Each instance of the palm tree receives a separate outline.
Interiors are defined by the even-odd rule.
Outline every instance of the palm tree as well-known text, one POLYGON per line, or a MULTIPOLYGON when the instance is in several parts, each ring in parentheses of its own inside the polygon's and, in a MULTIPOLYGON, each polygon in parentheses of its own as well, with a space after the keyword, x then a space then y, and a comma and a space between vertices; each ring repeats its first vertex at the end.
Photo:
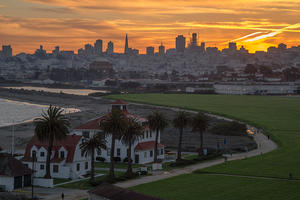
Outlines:
POLYGON ((204 138, 203 136, 204 132, 206 129, 208 125, 208 121, 207 117, 203 114, 199 112, 199 113, 192 118, 192 127, 194 132, 198 132, 200 135, 200 141, 199 156, 201 156, 203 152, 203 142, 204 138))
POLYGON ((120 110, 114 109, 113 109, 111 113, 110 113, 101 120, 99 125, 102 130, 103 130, 105 134, 111 136, 111 140, 110 159, 110 170, 109 175, 112 179, 113 178, 115 177, 114 172, 114 164, 115 140, 120 138, 126 127, 126 119, 124 114, 120 110))
POLYGON ((94 134, 93 137, 89 138, 85 138, 82 143, 81 142, 80 148, 86 156, 90 155, 91 157, 91 166, 90 181, 93 182, 94 182, 94 166, 95 154, 95 150, 99 152, 101 152, 101 149, 106 149, 106 142, 104 138, 105 137, 102 137, 100 133, 96 133, 98 134, 94 134))
POLYGON ((34 119, 35 127, 35 134, 41 142, 42 141, 48 142, 47 156, 46 165, 46 173, 45 178, 51 178, 50 171, 50 162, 51 154, 53 146, 54 139, 57 140, 61 140, 67 135, 69 131, 68 128, 70 124, 68 119, 62 114, 64 110, 61 108, 50 105, 50 106, 45 114, 45 112, 42 113, 42 117, 34 119))
POLYGON ((129 118, 127 121, 127 124, 126 129, 123 133, 121 139, 122 143, 128 146, 128 154, 127 158, 128 160, 128 164, 127 175, 132 175, 132 161, 131 154, 132 146, 134 143, 135 142, 139 140, 139 139, 143 134, 143 126, 141 125, 134 119, 129 118))
POLYGON ((182 139, 184 128, 186 128, 188 126, 189 118, 187 113, 183 111, 179 111, 176 116, 173 120, 173 126, 179 130, 179 142, 178 147, 177 160, 181 160, 181 155, 182 143, 182 139))
POLYGON ((158 143, 158 139, 159 133, 163 133, 162 132, 168 125, 167 119, 165 117, 161 112, 154 111, 147 117, 149 125, 150 130, 152 131, 156 131, 155 141, 154 158, 154 163, 157 162, 157 155, 158 151, 157 149, 158 143))

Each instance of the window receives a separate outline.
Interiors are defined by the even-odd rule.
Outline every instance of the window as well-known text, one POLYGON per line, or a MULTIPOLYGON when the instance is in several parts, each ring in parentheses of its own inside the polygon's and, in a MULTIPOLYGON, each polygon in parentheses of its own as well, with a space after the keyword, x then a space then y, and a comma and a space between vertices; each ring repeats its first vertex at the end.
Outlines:
POLYGON ((121 153, 120 148, 117 148, 117 156, 120 156, 121 153))
POLYGON ((88 167, 88 162, 85 162, 85 168, 87 171, 88 167))
POLYGON ((107 156, 110 156, 110 148, 107 148, 107 156))
POLYGON ((40 157, 44 157, 45 155, 45 153, 44 152, 40 152, 40 157))
POLYGON ((77 171, 80 171, 80 163, 78 163, 77 166, 77 171))
POLYGON ((144 152, 144 158, 148 157, 147 156, 147 152, 144 152))
POLYGON ((36 151, 34 149, 32 152, 32 157, 35 158, 36 156, 36 151))
POLYGON ((53 165, 53 171, 54 173, 58 173, 59 169, 59 166, 57 165, 53 165))
POLYGON ((150 130, 150 138, 152 138, 152 132, 150 130))
POLYGON ((161 155, 165 154, 164 153, 164 149, 161 149, 161 155))
POLYGON ((153 157, 153 150, 151 150, 150 153, 150 157, 153 157))
POLYGON ((81 150, 81 157, 84 157, 84 152, 85 151, 81 150))
POLYGON ((82 135, 84 138, 89 138, 90 136, 90 132, 88 131, 84 131, 83 130, 82 135))
POLYGON ((60 153, 60 158, 64 159, 65 158, 65 154, 64 153, 66 152, 62 151, 60 153))
POLYGON ((41 171, 42 170, 44 170, 44 165, 42 163, 40 166, 41 171))
POLYGON ((148 132, 147 130, 146 137, 147 139, 148 137, 148 132))

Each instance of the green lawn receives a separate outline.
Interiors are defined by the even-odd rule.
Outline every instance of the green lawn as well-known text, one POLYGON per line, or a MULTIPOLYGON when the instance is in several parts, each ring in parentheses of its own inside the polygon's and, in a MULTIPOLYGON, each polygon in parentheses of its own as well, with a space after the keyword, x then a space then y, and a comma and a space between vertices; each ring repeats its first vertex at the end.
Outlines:
POLYGON ((165 200, 196 200, 200 199, 217 200, 222 200, 226 199, 231 200, 279 200, 294 199, 292 200, 300 199, 300 192, 296 193, 297 189, 299 192, 300 183, 296 182, 279 180, 270 180, 235 177, 231 177, 199 174, 189 174, 187 175, 182 175, 147 184, 140 185, 130 188, 138 192, 162 198, 165 200))
MULTIPOLYGON (((271 135, 271 139, 275 140, 280 147, 276 150, 264 155, 237 161, 234 161, 208 168, 201 171, 247 175, 287 178, 290 171, 295 178, 300 178, 300 97, 276 96, 247 96, 207 95, 181 94, 127 94, 125 95, 114 95, 108 96, 105 98, 122 99, 129 101, 183 108, 198 111, 204 111, 225 116, 243 121, 264 129, 271 135)), ((247 199, 252 199, 252 194, 254 198, 269 199, 298 199, 300 192, 296 193, 295 186, 299 187, 299 183, 281 182, 270 180, 251 180, 243 178, 231 177, 217 177, 205 175, 193 174, 173 178, 174 182, 165 180, 140 186, 133 188, 139 191, 146 191, 146 187, 153 187, 150 191, 154 194, 164 188, 168 191, 178 191, 169 195, 177 194, 182 199, 188 199, 183 197, 186 189, 189 196, 190 195, 203 192, 207 195, 208 199, 218 199, 218 192, 226 197, 222 199, 239 199, 245 195, 247 199), (186 185, 179 191, 172 187, 180 187, 181 183, 176 180, 184 179, 186 185), (270 192, 266 198, 262 198, 260 192, 265 189, 270 192), (279 191, 286 197, 280 198, 279 191), (237 196, 237 198, 230 198, 230 196, 237 196), (213 189, 217 189, 215 193, 213 189)), ((166 199, 177 199, 172 197, 172 198, 167 197, 166 199)), ((166 194, 159 195, 164 198, 166 194)))

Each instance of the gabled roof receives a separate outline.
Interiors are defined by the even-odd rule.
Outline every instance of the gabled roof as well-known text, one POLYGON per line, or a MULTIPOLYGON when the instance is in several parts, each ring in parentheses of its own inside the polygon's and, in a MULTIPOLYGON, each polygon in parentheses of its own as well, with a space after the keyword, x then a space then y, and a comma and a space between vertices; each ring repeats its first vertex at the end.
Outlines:
MULTIPOLYGON (((149 141, 145 142, 142 142, 137 144, 135 148, 135 151, 139 151, 146 150, 154 149, 155 145, 155 141, 149 141)), ((164 145, 160 143, 159 142, 157 147, 159 148, 163 148, 164 146, 164 145)))
MULTIPOLYGON (((58 140, 54 139, 52 151, 56 151, 55 152, 53 159, 50 161, 53 162, 58 163, 62 161, 64 159, 60 159, 59 156, 59 151, 62 146, 68 151, 67 153, 66 162, 73 162, 74 158, 74 154, 76 149, 77 144, 79 143, 82 137, 83 136, 75 135, 67 135, 64 139, 60 140, 58 140)), ((25 154, 23 160, 26 161, 31 159, 32 160, 30 153, 33 146, 37 147, 39 150, 41 147, 45 147, 43 148, 48 149, 48 142, 46 141, 39 141, 37 137, 38 136, 34 136, 28 144, 27 143, 25 154)))
POLYGON ((99 124, 101 120, 102 118, 103 120, 103 116, 101 117, 99 117, 95 119, 89 121, 83 124, 78 126, 79 127, 73 128, 76 130, 101 130, 99 126, 99 124))
MULTIPOLYGON (((108 114, 104 115, 104 116, 93 119, 79 126, 74 128, 74 130, 101 130, 101 128, 99 126, 101 120, 110 114, 109 112, 108 114)), ((135 119, 141 122, 146 122, 147 120, 145 118, 137 116, 130 114, 127 110, 123 110, 122 112, 126 117, 135 119)), ((150 128, 147 126, 145 126, 145 129, 150 128)))
POLYGON ((30 169, 27 167, 20 161, 16 159, 10 155, 6 154, 0 154, 0 175, 5 176, 15 177, 20 176, 28 175, 32 173, 30 169))
POLYGON ((90 190, 87 192, 96 195, 100 197, 104 197, 105 199, 114 200, 162 200, 162 199, 154 197, 153 197, 139 193, 136 192, 131 190, 119 187, 114 185, 106 184, 102 184, 97 187, 90 190))

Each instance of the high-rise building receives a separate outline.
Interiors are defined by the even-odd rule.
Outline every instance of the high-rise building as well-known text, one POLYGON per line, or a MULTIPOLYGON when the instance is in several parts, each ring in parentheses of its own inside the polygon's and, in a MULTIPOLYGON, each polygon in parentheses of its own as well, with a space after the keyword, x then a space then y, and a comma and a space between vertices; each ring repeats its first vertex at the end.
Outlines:
POLYGON ((94 51, 95 55, 98 55, 103 53, 103 44, 102 40, 98 39, 94 44, 94 51))
POLYGON ((235 42, 230 42, 229 45, 229 50, 232 51, 237 51, 237 46, 235 42))
POLYGON ((125 43, 124 54, 129 54, 130 53, 129 50, 128 41, 128 37, 126 33, 125 43))
POLYGON ((40 48, 35 51, 35 55, 41 57, 45 57, 47 55, 46 50, 44 50, 42 45, 40 45, 40 48))
POLYGON ((184 52, 186 43, 186 38, 182 35, 178 35, 176 38, 176 51, 181 53, 184 52))
POLYGON ((201 53, 205 53, 205 42, 201 42, 201 44, 200 49, 201 53))
POLYGON ((192 35, 191 44, 190 43, 191 47, 193 47, 198 46, 197 41, 197 33, 193 33, 192 35))
POLYGON ((154 54, 154 47, 151 46, 146 48, 146 52, 148 56, 153 56, 154 54))
POLYGON ((2 48, 2 56, 3 58, 7 58, 12 57, 12 49, 10 45, 3 45, 2 48))
POLYGON ((54 50, 52 52, 53 55, 55 56, 59 55, 60 49, 59 51, 59 46, 56 46, 54 50))
POLYGON ((85 55, 86 55, 88 56, 93 55, 94 51, 94 49, 92 45, 90 44, 85 44, 85 48, 84 51, 85 55))
POLYGON ((165 46, 163 46, 162 42, 161 45, 159 47, 159 55, 161 56, 165 55, 165 46))
POLYGON ((113 54, 114 52, 114 45, 112 41, 109 41, 107 45, 107 48, 106 53, 109 54, 113 54))

